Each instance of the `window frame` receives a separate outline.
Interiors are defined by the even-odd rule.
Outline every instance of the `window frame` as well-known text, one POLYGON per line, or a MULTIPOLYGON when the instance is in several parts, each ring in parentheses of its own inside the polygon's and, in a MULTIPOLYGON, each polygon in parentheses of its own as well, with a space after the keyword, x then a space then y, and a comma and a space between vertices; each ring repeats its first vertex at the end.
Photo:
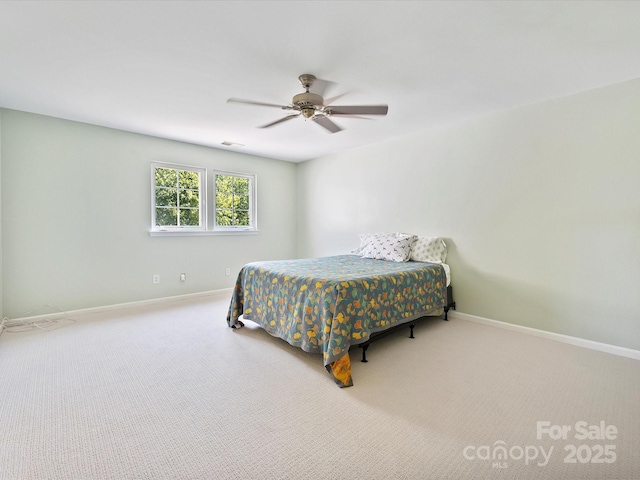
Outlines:
MULTIPOLYGON (((207 173, 206 168, 188 165, 164 162, 153 161, 151 164, 151 233, 168 233, 207 232, 207 173), (159 168, 163 168, 178 171, 185 171, 197 173, 199 178, 199 186, 198 190, 199 196, 199 226, 193 226, 189 225, 161 226, 156 224, 156 189, 157 189, 155 172, 159 168)), ((176 208, 178 209, 178 219, 180 214, 179 203, 176 208)))
POLYGON ((212 222, 212 232, 223 233, 249 233, 258 231, 257 216, 257 176, 254 174, 227 171, 216 169, 212 171, 212 222), (217 196, 216 179, 218 175, 224 176, 228 176, 247 179, 249 182, 249 193, 248 197, 249 205, 248 211, 249 215, 249 226, 221 226, 217 224, 217 207, 216 200, 217 196))
POLYGON ((221 235, 243 235, 259 233, 257 219, 257 175, 216 169, 210 170, 205 167, 194 166, 171 162, 152 161, 150 169, 151 187, 151 228, 149 232, 150 236, 186 236, 221 235), (200 226, 156 226, 156 193, 155 172, 156 168, 168 168, 176 170, 193 171, 199 173, 200 185, 199 189, 200 205, 200 226), (250 226, 217 226, 216 221, 216 175, 224 175, 245 178, 249 179, 249 212, 250 226), (208 200, 210 196, 213 200, 208 200))

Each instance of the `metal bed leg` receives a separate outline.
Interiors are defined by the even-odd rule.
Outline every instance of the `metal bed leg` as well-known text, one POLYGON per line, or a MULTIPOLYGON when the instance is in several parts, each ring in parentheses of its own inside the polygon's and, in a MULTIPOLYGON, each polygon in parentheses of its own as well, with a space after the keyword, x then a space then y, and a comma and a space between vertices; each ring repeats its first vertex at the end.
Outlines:
POLYGON ((456 309, 456 304, 454 300, 453 301, 452 285, 448 285, 450 286, 447 286, 447 304, 444 308, 444 320, 448 322, 448 312, 451 308, 456 309))
MULTIPOLYGON (((382 332, 377 335, 366 342, 362 344, 356 345, 362 349, 362 356, 361 363, 368 363, 366 356, 366 350, 368 349, 370 342, 374 340, 400 328, 404 328, 406 324, 402 324, 395 327, 390 330, 382 332)), ((414 333, 414 328, 416 324, 415 321, 409 324, 410 329, 410 333, 409 338, 415 338, 414 333)))
POLYGON ((366 350, 368 349, 369 345, 370 344, 365 344, 367 345, 361 346, 362 352, 362 357, 361 362, 363 363, 367 363, 368 361, 366 358, 366 350))
POLYGON ((455 311, 456 307, 456 304, 457 303, 453 302, 451 304, 445 307, 444 308, 445 313, 444 316, 444 320, 447 321, 448 321, 448 312, 452 307, 455 311))

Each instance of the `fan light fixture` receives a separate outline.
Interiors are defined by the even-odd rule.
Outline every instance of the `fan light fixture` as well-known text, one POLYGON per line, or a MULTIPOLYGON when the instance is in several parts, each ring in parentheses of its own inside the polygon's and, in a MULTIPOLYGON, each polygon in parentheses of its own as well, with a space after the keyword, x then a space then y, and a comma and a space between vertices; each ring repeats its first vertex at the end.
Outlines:
POLYGON ((388 111, 388 105, 331 106, 325 104, 322 96, 309 91, 316 78, 313 74, 302 74, 297 78, 306 92, 295 95, 290 105, 280 105, 236 98, 229 98, 226 102, 239 103, 270 107, 275 107, 292 112, 284 117, 260 127, 264 129, 301 116, 306 119, 310 119, 331 133, 337 133, 343 129, 328 118, 332 116, 341 116, 355 118, 364 115, 386 115, 388 111))

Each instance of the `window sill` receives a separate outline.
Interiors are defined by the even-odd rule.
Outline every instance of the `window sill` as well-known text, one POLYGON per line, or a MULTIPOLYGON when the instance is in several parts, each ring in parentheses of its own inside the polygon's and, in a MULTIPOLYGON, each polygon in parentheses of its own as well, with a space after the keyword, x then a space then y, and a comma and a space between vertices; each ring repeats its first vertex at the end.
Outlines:
POLYGON ((171 237, 178 236, 207 236, 230 235, 247 235, 258 234, 260 230, 213 230, 201 231, 203 230, 194 231, 168 230, 166 231, 150 231, 149 235, 153 237, 158 237, 167 236, 171 237))

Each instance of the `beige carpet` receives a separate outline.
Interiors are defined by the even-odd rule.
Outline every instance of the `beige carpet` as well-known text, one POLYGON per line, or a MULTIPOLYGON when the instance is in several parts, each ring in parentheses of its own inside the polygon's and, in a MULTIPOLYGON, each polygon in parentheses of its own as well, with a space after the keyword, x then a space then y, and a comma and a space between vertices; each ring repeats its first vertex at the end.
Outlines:
POLYGON ((229 299, 221 296, 77 317, 75 323, 49 332, 5 333, 0 337, 0 479, 476 479, 640 479, 640 365, 638 361, 456 319, 447 322, 432 318, 417 325, 413 341, 399 333, 371 345, 367 365, 359 362, 359 351, 352 352, 354 387, 340 390, 322 366, 321 357, 297 350, 253 325, 238 331, 227 329, 225 319, 229 299), (609 428, 608 439, 576 439, 583 421, 593 432, 602 420, 609 428), (552 439, 545 432, 537 439, 537 422, 547 422, 552 433, 568 424, 567 438, 552 439))

